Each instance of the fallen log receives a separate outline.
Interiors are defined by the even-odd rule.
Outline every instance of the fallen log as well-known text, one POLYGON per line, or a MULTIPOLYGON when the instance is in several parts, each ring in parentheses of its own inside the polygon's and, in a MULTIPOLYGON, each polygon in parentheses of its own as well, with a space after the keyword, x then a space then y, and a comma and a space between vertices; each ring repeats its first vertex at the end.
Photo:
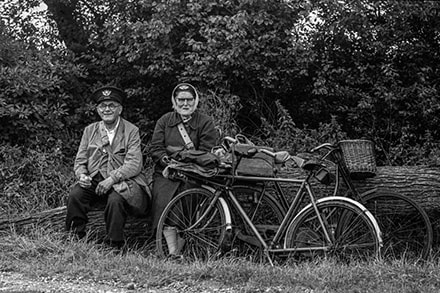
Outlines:
MULTIPOLYGON (((414 200, 418 203, 428 212, 436 212, 440 211, 440 167, 414 166, 387 166, 383 167, 378 167, 377 176, 361 180, 353 180, 355 187, 361 193, 374 188, 397 193, 402 194, 414 200)), ((304 173, 298 168, 286 168, 281 171, 280 176, 287 177, 303 177, 304 173)), ((330 195, 333 187, 329 187, 321 184, 316 181, 312 183, 313 187, 321 196, 326 195, 330 195)), ((290 192, 294 192, 294 188, 284 184, 283 186, 290 192)))
MULTIPOLYGON (((43 229, 49 229, 52 231, 61 232, 65 232, 65 226, 66 206, 62 206, 23 217, 5 218, 0 218, 0 231, 14 231, 20 233, 26 232, 30 229, 38 228, 43 229)), ((127 240, 132 243, 137 243, 144 244, 151 236, 151 232, 148 225, 148 218, 128 217, 124 230, 127 240)), ((90 211, 88 215, 89 221, 87 225, 88 235, 89 238, 99 241, 105 238, 106 230, 104 220, 104 213, 103 209, 97 208, 90 211)))
MULTIPOLYGON (((384 167, 378 167, 378 171, 375 177, 362 180, 353 181, 357 189, 362 192, 377 187, 381 189, 398 193, 405 195, 419 203, 428 213, 433 223, 435 242, 440 244, 440 167, 416 166, 386 166, 384 167)), ((61 207, 20 218, 0 218, 0 231, 12 229, 19 231, 27 228, 36 226, 49 227, 54 230, 59 231, 64 231, 65 207, 61 207)), ((126 225, 125 232, 128 238, 142 240, 150 236, 146 218, 139 218, 129 217, 126 225)), ((94 210, 89 213, 89 221, 88 228, 91 233, 99 238, 105 236, 105 229, 102 210, 94 210)), ((302 177, 304 176, 301 170, 297 168, 287 168, 280 171, 280 176, 285 177, 302 177)), ((321 196, 330 195, 330 188, 321 184, 316 181, 312 184, 315 191, 321 196)), ((283 184, 287 194, 292 195, 296 193, 294 187, 283 184)))

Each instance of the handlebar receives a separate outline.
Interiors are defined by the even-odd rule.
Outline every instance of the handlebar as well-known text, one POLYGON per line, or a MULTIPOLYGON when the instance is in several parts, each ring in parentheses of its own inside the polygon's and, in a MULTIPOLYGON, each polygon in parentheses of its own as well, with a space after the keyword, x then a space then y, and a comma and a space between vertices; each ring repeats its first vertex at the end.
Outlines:
MULTIPOLYGON (((236 138, 230 137, 231 136, 226 136, 223 138, 224 142, 234 144, 249 142, 250 146, 252 144, 246 137, 241 135, 237 135, 236 138)), ((320 145, 311 149, 310 152, 312 153, 322 149, 332 150, 337 148, 337 144, 328 143, 324 143, 320 145)), ((275 153, 265 149, 263 149, 263 152, 270 156, 275 157, 275 153)))
POLYGON ((260 150, 256 150, 258 151, 266 154, 270 156, 275 158, 276 157, 276 153, 268 150, 266 149, 258 149, 260 150))
POLYGON ((324 143, 310 150, 311 153, 312 151, 312 153, 324 148, 325 149, 332 150, 336 148, 336 146, 330 143, 324 143))
MULTIPOLYGON (((248 150, 247 155, 251 156, 259 152, 263 153, 277 159, 279 159, 275 161, 287 160, 291 157, 287 152, 273 152, 269 150, 263 148, 259 148, 255 147, 248 150)), ((250 146, 254 145, 244 136, 238 135, 234 138, 229 136, 225 136, 223 140, 224 140, 224 144, 225 150, 230 149, 230 144, 234 145, 247 142, 250 146)), ((324 143, 311 149, 309 153, 313 153, 323 149, 330 151, 334 150, 338 148, 337 144, 328 143, 324 143)))
MULTIPOLYGON (((224 147, 230 149, 231 145, 237 145, 243 143, 248 145, 249 147, 243 155, 251 157, 258 153, 262 153, 267 155, 273 158, 276 164, 283 164, 292 159, 298 166, 302 168, 311 170, 317 166, 321 166, 319 162, 315 160, 310 161, 305 157, 298 155, 290 155, 288 151, 279 151, 275 152, 265 148, 256 146, 251 142, 244 136, 238 136, 238 135, 234 138, 229 136, 225 136, 223 140, 224 147)), ((310 152, 311 153, 315 152, 321 149, 326 149, 330 151, 337 149, 337 144, 324 143, 312 149, 310 152)))
POLYGON ((291 158, 290 154, 286 151, 282 151, 274 152, 267 149, 255 146, 252 142, 243 135, 238 135, 234 138, 226 135, 223 139, 223 143, 225 150, 230 150, 230 144, 235 145, 240 144, 244 144, 249 145, 249 149, 247 149, 244 155, 249 156, 254 156, 257 152, 263 153, 269 156, 274 158, 275 163, 279 164, 287 161, 291 158))

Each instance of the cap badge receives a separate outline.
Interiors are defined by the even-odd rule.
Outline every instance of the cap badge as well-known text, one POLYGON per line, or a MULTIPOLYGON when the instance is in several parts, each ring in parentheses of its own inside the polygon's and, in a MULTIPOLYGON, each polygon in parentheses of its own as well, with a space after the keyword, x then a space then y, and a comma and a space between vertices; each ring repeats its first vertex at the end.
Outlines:
POLYGON ((111 95, 111 90, 104 90, 103 89, 102 94, 107 97, 111 95))
POLYGON ((187 85, 183 85, 179 86, 179 89, 182 90, 188 90, 189 88, 189 86, 187 85))

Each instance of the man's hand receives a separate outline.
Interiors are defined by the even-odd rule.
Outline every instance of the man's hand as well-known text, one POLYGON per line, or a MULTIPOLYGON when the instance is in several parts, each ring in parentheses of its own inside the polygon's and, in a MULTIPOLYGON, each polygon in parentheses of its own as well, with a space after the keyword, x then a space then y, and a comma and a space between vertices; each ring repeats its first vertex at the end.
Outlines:
POLYGON ((78 182, 81 187, 83 188, 87 188, 91 186, 91 184, 92 178, 89 176, 85 174, 81 174, 78 182))
POLYGON ((167 156, 163 156, 160 160, 160 164, 164 167, 166 167, 170 162, 171 161, 169 157, 167 156))
POLYGON ((109 177, 105 179, 98 184, 95 191, 99 196, 106 194, 112 187, 114 183, 113 179, 110 177, 109 177))

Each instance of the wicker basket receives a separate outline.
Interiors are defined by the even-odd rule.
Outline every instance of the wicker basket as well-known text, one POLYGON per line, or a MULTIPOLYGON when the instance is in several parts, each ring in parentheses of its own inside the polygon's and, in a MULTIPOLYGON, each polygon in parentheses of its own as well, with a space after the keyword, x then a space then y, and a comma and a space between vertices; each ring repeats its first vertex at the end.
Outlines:
POLYGON ((360 140, 344 140, 339 142, 343 155, 345 161, 348 168, 350 172, 350 176, 354 179, 362 179, 376 176, 376 171, 377 171, 375 158, 374 151, 374 144, 372 141, 359 139, 360 140))

